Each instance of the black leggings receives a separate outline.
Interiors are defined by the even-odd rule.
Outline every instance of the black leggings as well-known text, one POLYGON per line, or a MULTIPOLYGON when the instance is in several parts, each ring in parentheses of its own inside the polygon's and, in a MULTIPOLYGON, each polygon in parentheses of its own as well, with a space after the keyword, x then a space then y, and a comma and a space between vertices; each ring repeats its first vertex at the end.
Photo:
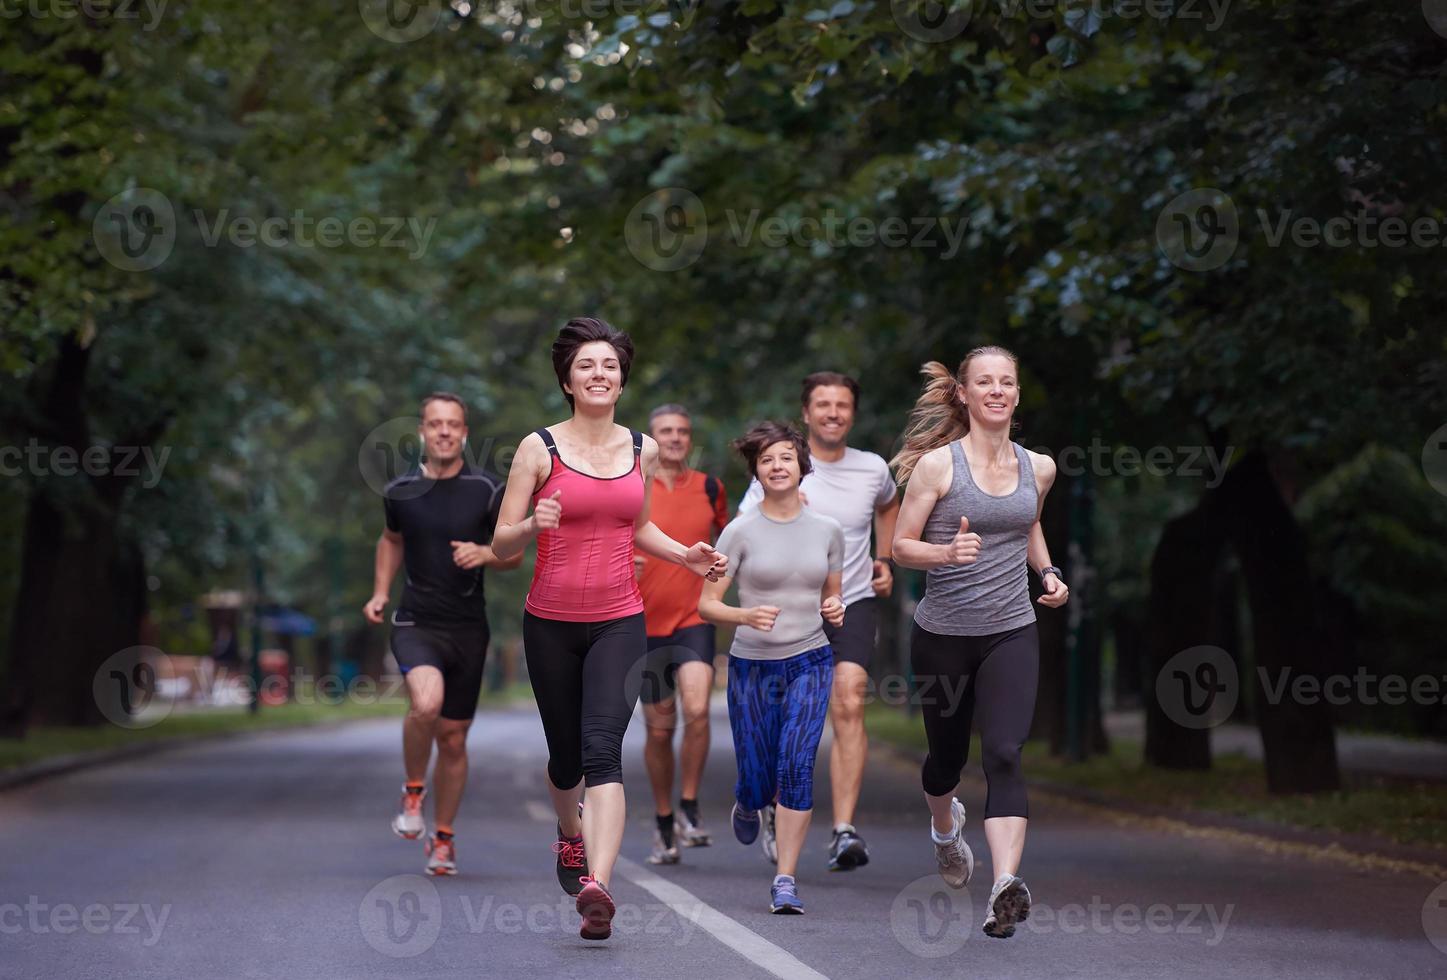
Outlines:
POLYGON ((1027 794, 1021 770, 1021 750, 1030 730, 1036 698, 1039 666, 1038 636, 1034 623, 996 634, 980 636, 948 636, 931 633, 915 623, 911 640, 911 663, 927 735, 928 753, 921 772, 924 792, 937 797, 951 794, 958 784, 961 771, 967 760, 972 716, 978 718, 982 744, 982 764, 988 787, 984 818, 1007 816, 1028 817, 1027 794))
POLYGON ((647 652, 644 613, 598 622, 573 622, 540 618, 525 610, 523 620, 525 657, 549 751, 548 776, 556 787, 569 790, 585 778, 587 787, 622 781, 621 760, 622 740, 638 699, 642 678, 637 666, 647 652))

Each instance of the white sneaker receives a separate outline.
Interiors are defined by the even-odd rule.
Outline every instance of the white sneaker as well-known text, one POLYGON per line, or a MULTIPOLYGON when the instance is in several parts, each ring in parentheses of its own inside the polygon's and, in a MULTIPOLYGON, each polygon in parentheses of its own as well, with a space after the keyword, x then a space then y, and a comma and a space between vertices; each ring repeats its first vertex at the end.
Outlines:
POLYGON ((428 856, 426 868, 427 873, 434 876, 457 875, 457 870, 455 859, 455 845, 451 839, 443 840, 434 835, 428 838, 425 848, 428 856))
POLYGON ((675 840, 665 841, 662 830, 655 826, 653 834, 653 849, 647 859, 647 863, 655 865, 671 865, 678 864, 680 860, 680 852, 675 840))
POLYGON ((985 934, 995 938, 1008 938, 1014 935, 1016 924, 1029 918, 1031 903, 1031 896, 1022 879, 1017 876, 1005 874, 996 881, 992 889, 983 926, 985 934))
POLYGON ((777 864, 777 846, 775 828, 775 820, 776 808, 774 804, 769 804, 761 810, 761 830, 760 837, 761 845, 765 858, 772 865, 777 864))
MULTIPOLYGON (((971 848, 965 841, 963 834, 966 817, 965 807, 956 798, 952 798, 951 812, 954 823, 954 835, 948 843, 942 844, 933 842, 940 875, 951 887, 962 888, 967 884, 973 874, 974 858, 971 848)), ((931 821, 931 838, 934 842, 933 826, 931 821)))
POLYGON ((423 801, 427 795, 425 789, 420 793, 409 793, 404 786, 399 812, 392 820, 391 826, 393 833, 404 839, 415 840, 421 837, 425 831, 425 821, 423 815, 423 801))

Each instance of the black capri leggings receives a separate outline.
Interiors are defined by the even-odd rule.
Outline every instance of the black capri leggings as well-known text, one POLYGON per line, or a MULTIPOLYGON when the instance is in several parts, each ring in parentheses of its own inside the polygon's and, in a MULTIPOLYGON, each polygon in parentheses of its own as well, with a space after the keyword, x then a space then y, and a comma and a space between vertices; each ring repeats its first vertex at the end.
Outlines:
POLYGON ((958 784, 961 770, 967 761, 972 717, 978 718, 982 744, 982 767, 988 784, 985 818, 1008 816, 1028 817, 1027 794, 1021 771, 1021 750, 1030 730, 1036 698, 1039 666, 1038 634, 1034 623, 996 634, 977 636, 949 636, 931 633, 915 623, 911 640, 911 662, 927 735, 928 753, 921 772, 924 792, 935 797, 951 794, 958 784))
POLYGON ((588 787, 622 780, 621 762, 622 740, 638 699, 642 678, 636 666, 646 653, 645 614, 595 622, 573 622, 540 618, 525 610, 523 620, 525 657, 549 751, 548 776, 556 787, 569 790, 584 778, 588 787))

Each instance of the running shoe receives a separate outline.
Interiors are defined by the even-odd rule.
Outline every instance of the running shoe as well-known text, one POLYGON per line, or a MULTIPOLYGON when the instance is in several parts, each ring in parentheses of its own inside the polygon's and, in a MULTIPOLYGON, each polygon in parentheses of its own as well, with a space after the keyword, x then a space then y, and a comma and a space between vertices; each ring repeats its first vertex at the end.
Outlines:
POLYGON ((867 864, 869 860, 867 847, 862 838, 858 836, 852 825, 844 825, 842 829, 835 829, 829 851, 828 869, 832 871, 847 871, 867 864))
POLYGON ((587 940, 607 940, 611 934, 611 922, 615 913, 615 905, 607 889, 593 878, 585 876, 581 880, 583 887, 577 897, 576 909, 583 918, 580 928, 580 936, 587 940))
POLYGON ((457 870, 455 860, 455 845, 451 836, 443 838, 438 835, 431 835, 426 843, 425 848, 428 858, 426 869, 427 873, 434 876, 457 875, 457 870))
POLYGON ((700 817, 695 808, 693 813, 688 808, 681 805, 676 812, 674 831, 680 846, 685 847, 699 847, 711 845, 711 833, 702 826, 700 817))
POLYGON ((653 837, 653 848, 647 859, 648 863, 656 865, 669 865, 678 864, 680 860, 679 848, 675 842, 672 827, 666 833, 663 828, 655 826, 653 837))
POLYGON ((761 845, 766 860, 772 865, 777 863, 777 845, 775 827, 776 808, 774 804, 768 804, 761 812, 761 845))
POLYGON ((401 800, 399 813, 393 818, 391 826, 394 834, 404 839, 415 840, 421 837, 425 832, 425 821, 423 815, 423 801, 426 795, 425 788, 419 792, 411 792, 404 784, 404 790, 401 800))
POLYGON ((1031 904, 1031 896, 1022 879, 1017 876, 1007 874, 1001 876, 995 883, 992 889, 983 926, 984 933, 994 938, 1009 938, 1014 934, 1017 923, 1028 920, 1031 904))
POLYGON ((752 844, 758 837, 761 823, 758 811, 745 810, 736 802, 733 807, 731 817, 732 826, 737 840, 746 845, 752 844))
POLYGON ((797 892, 796 882, 794 876, 778 875, 775 879, 771 889, 771 900, 770 911, 774 914, 799 915, 804 914, 804 908, 797 892))
MULTIPOLYGON (((572 838, 566 837, 558 824, 557 839, 551 849, 557 854, 556 865, 557 878, 563 889, 570 895, 577 896, 583 889, 583 880, 588 872, 586 853, 582 835, 572 838)), ((582 803, 579 807, 580 818, 582 811, 582 803)))
POLYGON ((954 827, 954 835, 948 843, 942 844, 934 840, 932 826, 932 838, 940 874, 947 884, 954 888, 964 887, 973 875, 974 857, 971 849, 964 839, 964 828, 966 820, 965 807, 957 799, 952 799, 951 810, 954 827))

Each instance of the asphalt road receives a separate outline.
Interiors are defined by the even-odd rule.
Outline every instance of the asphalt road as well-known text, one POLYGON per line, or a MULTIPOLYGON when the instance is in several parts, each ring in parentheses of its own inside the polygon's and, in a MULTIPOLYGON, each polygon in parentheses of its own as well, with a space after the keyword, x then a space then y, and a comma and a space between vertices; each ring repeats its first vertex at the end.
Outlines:
MULTIPOLYGON (((636 717, 625 751, 630 823, 613 891, 620 908, 613 939, 601 945, 577 938, 578 918, 553 878, 541 727, 530 705, 480 715, 471 735, 472 779, 458 829, 460 875, 449 879, 424 879, 421 847, 394 839, 387 827, 400 782, 398 724, 381 722, 211 742, 60 777, 0 794, 0 978, 80 978, 663 977, 1108 977, 1112 978, 1447 977, 1447 888, 1419 873, 1374 870, 1208 833, 1187 835, 1036 795, 1023 874, 1035 897, 1035 914, 1010 941, 993 940, 978 932, 991 875, 979 823, 984 785, 967 781, 968 836, 980 860, 975 884, 961 892, 946 889, 935 874, 915 768, 877 752, 868 772, 859 825, 874 859, 855 873, 825 871, 826 813, 811 831, 799 880, 807 915, 781 918, 766 913, 771 872, 756 847, 738 846, 726 829, 733 773, 722 704, 715 704, 715 737, 702 804, 716 844, 684 852, 684 864, 659 870, 646 865, 652 814, 641 764, 642 723, 636 717)), ((825 754, 816 796, 827 804, 825 754)))

